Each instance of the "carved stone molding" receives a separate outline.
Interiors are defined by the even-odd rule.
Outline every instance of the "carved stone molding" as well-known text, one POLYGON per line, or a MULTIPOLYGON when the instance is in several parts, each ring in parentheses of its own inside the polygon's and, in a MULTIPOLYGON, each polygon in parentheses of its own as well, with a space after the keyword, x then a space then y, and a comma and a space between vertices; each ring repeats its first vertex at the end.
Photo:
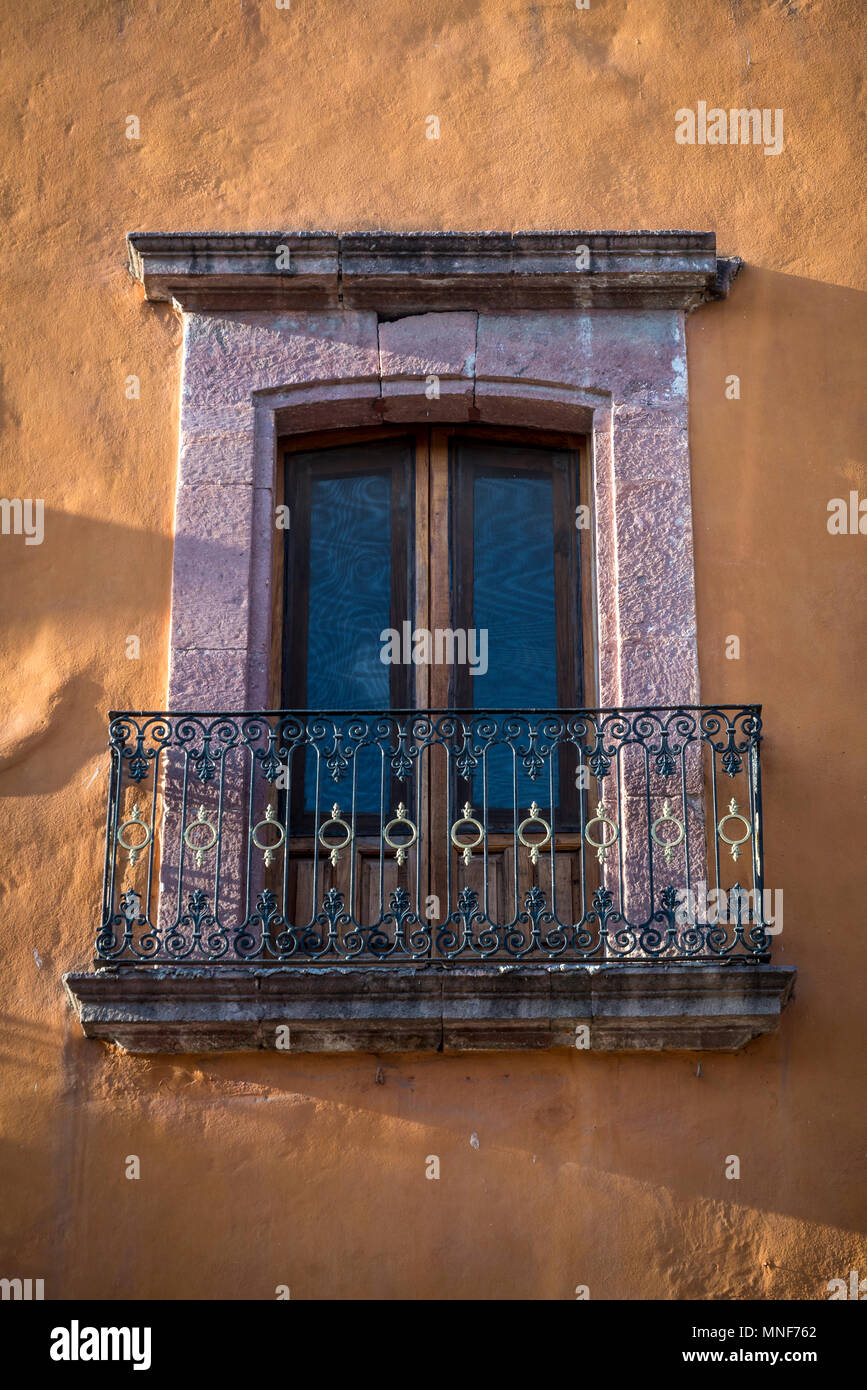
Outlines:
POLYGON ((576 1029, 586 1024, 590 1051, 737 1050, 761 1034, 774 1030, 793 991, 795 968, 772 965, 529 966, 517 964, 500 967, 286 967, 269 970, 150 968, 65 975, 65 985, 86 1036, 111 1042, 130 1052, 198 1052, 284 1048, 287 1038, 277 1030, 288 1026, 289 1052, 432 1051, 454 1052, 576 1047, 576 1029))
POLYGON ((147 299, 172 301, 184 311, 266 309, 374 309, 381 314, 493 309, 642 308, 689 309, 706 300, 723 297, 740 263, 736 259, 716 257, 715 233, 682 231, 420 232, 286 233, 266 232, 131 233, 128 239, 130 270, 144 285, 147 299))

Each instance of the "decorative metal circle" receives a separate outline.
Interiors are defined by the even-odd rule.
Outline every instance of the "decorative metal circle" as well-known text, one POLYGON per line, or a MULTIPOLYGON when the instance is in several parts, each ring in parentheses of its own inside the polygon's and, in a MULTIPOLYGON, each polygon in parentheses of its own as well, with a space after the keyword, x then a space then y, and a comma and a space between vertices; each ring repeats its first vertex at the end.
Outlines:
POLYGON ((408 818, 405 805, 401 802, 396 809, 395 817, 387 823, 382 832, 383 838, 388 847, 394 850, 397 863, 401 865, 405 862, 407 850, 415 844, 418 838, 418 830, 412 821, 408 818), (390 831, 395 825, 411 831, 411 838, 402 842, 395 842, 390 837, 390 831))
POLYGON ((469 864, 472 858, 472 851, 478 848, 483 843, 485 836, 484 828, 477 819, 472 816, 472 805, 468 801, 462 809, 462 816, 453 823, 450 833, 450 839, 455 848, 461 851, 464 864, 469 864), (465 824, 474 826, 478 832, 477 837, 474 841, 462 842, 456 838, 458 829, 465 824))
POLYGON ((741 814, 736 801, 733 797, 729 804, 728 813, 721 818, 717 827, 717 831, 721 839, 730 846, 731 857, 736 861, 740 855, 740 846, 745 843, 751 838, 753 831, 749 820, 741 814), (742 822, 747 832, 738 839, 733 839, 727 836, 721 827, 729 820, 736 820, 742 822))
POLYGON ((256 848, 264 853, 264 863, 266 867, 272 863, 274 852, 284 844, 285 834, 283 827, 275 820, 273 805, 269 804, 266 810, 265 818, 256 824, 251 833, 252 841, 256 848), (257 836, 258 831, 264 827, 273 828, 278 831, 279 838, 272 844, 261 843, 257 836))
POLYGON ((153 837, 151 828, 141 818, 139 807, 137 803, 132 806, 131 817, 119 826, 117 832, 117 841, 128 854, 128 861, 131 865, 135 865, 141 853, 151 842, 153 837), (123 831, 132 826, 137 826, 145 830, 145 838, 137 844, 130 844, 123 837, 123 831))
POLYGON ((522 821, 517 830, 517 835, 521 844, 528 849, 530 861, 535 865, 538 861, 539 851, 544 848, 550 843, 552 833, 550 824, 541 816, 540 809, 534 801, 530 806, 528 817, 522 821), (525 828, 534 824, 544 828, 544 837, 540 841, 532 842, 525 839, 524 832, 525 828))
POLYGON ((584 833, 585 840, 596 850, 596 856, 599 863, 604 863, 607 851, 615 844, 620 835, 619 827, 612 819, 604 815, 604 805, 601 801, 597 806, 596 815, 587 822, 584 833), (600 841, 595 841, 589 834, 590 828, 597 823, 610 826, 614 833, 611 839, 606 842, 600 836, 600 841))
POLYGON ((351 827, 341 818, 339 805, 335 803, 332 808, 332 815, 320 827, 318 834, 319 841, 325 849, 330 850, 330 862, 335 866, 340 858, 340 850, 344 849, 352 842, 353 834, 351 827), (324 837, 324 831, 332 824, 342 827, 345 832, 345 839, 335 842, 329 842, 324 837))
POLYGON ((684 840, 685 830, 683 823, 671 813, 670 799, 666 798, 664 802, 662 815, 655 820, 651 827, 650 835, 653 840, 663 851, 666 864, 670 864, 673 849, 677 847, 684 840), (676 839, 664 841, 656 833, 657 826, 662 824, 671 824, 677 827, 679 833, 676 839))
POLYGON ((195 852, 197 866, 201 867, 204 854, 210 852, 216 845, 220 837, 217 827, 209 818, 205 810, 204 805, 200 805, 195 819, 188 825, 183 835, 184 843, 195 852), (210 841, 206 843, 194 844, 188 836, 199 827, 211 832, 212 837, 210 841))

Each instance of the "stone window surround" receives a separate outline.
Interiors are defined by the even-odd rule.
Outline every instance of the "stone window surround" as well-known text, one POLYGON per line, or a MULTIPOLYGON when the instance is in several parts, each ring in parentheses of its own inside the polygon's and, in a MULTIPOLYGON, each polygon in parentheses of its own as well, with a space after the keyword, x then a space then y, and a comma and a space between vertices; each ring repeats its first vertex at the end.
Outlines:
MULTIPOLYGON (((692 537, 685 316, 701 303, 724 297, 741 263, 716 257, 713 233, 568 233, 513 234, 135 233, 129 237, 130 267, 150 300, 171 302, 183 316, 184 338, 168 709, 259 710, 270 705, 271 602, 279 437, 294 433, 389 423, 481 423, 582 433, 590 438, 600 704, 604 706, 698 703, 699 695, 692 537), (424 389, 435 374, 440 398, 429 400, 424 389), (576 248, 589 250, 589 266, 577 269, 576 248)), ((736 1048, 775 1026, 793 988, 794 968, 777 966, 515 966, 492 969, 297 967, 252 971, 166 967, 67 975, 67 987, 85 1032, 139 1052, 273 1047, 273 1019, 292 1022, 296 1051, 542 1048, 572 1044, 576 1023, 589 1022, 592 1049, 736 1048)))
POLYGON ((600 706, 695 703, 699 700, 687 411, 685 313, 705 300, 724 296, 739 263, 717 259, 712 233, 590 233, 506 234, 133 234, 129 239, 131 268, 152 300, 170 300, 183 315, 184 343, 168 697, 169 709, 263 709, 270 704, 271 608, 278 437, 296 432, 391 423, 476 422, 587 434, 591 447, 599 684, 600 706), (439 379, 440 399, 429 401, 424 390, 431 374, 439 379), (576 247, 588 246, 589 269, 576 270, 576 247), (288 249, 289 269, 276 269, 280 246, 288 249))

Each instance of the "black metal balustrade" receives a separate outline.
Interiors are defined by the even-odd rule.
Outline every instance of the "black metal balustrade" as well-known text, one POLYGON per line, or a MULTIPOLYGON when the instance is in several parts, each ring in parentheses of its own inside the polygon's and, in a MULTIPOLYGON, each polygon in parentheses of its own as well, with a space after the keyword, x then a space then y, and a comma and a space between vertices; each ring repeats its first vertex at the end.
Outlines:
POLYGON ((613 963, 767 961, 770 941, 762 875, 760 705, 562 711, 448 711, 212 714, 112 713, 110 725, 111 777, 107 822, 103 920, 96 946, 97 964, 249 965, 510 962, 613 963))

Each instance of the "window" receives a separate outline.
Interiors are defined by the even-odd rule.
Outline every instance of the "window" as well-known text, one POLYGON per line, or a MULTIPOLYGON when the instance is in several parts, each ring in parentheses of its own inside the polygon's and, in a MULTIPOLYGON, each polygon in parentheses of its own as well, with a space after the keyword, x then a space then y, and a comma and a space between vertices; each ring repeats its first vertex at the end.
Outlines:
MULTIPOLYGON (((286 533, 284 600, 277 624, 282 631, 281 705, 285 708, 575 708, 593 695, 589 529, 577 526, 579 499, 588 506, 590 492, 582 478, 584 444, 578 438, 466 430, 426 430, 300 439, 284 447, 285 495, 292 521, 286 533), (404 622, 428 631, 488 632, 487 657, 471 644, 467 660, 438 662, 434 642, 430 662, 382 664, 379 632, 394 628, 406 650, 404 622)), ((464 655, 463 640, 441 644, 444 655, 464 655)))
MULTIPOLYGON (((284 494, 291 513, 285 537, 283 600, 278 616, 281 661, 280 702, 283 709, 324 711, 574 709, 593 702, 589 529, 578 527, 578 507, 588 495, 581 438, 483 430, 425 429, 298 439, 284 446, 284 494)), ((431 856, 421 894, 446 898, 448 832, 464 806, 486 808, 491 872, 487 886, 494 914, 505 921, 518 907, 504 898, 515 801, 525 814, 537 799, 554 806, 559 828, 557 868, 560 903, 573 912, 574 855, 580 846, 579 792, 562 755, 553 771, 552 798, 501 743, 464 778, 434 748, 420 764, 417 787, 388 774, 376 745, 357 751, 346 796, 355 810, 356 908, 361 922, 378 918, 381 827, 408 801, 408 822, 429 827, 429 842, 442 848, 431 856)), ((316 838, 337 794, 314 749, 300 749, 291 772, 291 825, 308 840, 310 855, 294 865, 296 907, 301 920, 309 920, 316 838)), ((385 894, 402 882, 415 894, 411 856, 404 865, 387 861, 385 894)), ((331 885, 350 896, 349 851, 332 866, 331 885)), ((467 881, 472 885, 480 871, 473 864, 467 881)))

